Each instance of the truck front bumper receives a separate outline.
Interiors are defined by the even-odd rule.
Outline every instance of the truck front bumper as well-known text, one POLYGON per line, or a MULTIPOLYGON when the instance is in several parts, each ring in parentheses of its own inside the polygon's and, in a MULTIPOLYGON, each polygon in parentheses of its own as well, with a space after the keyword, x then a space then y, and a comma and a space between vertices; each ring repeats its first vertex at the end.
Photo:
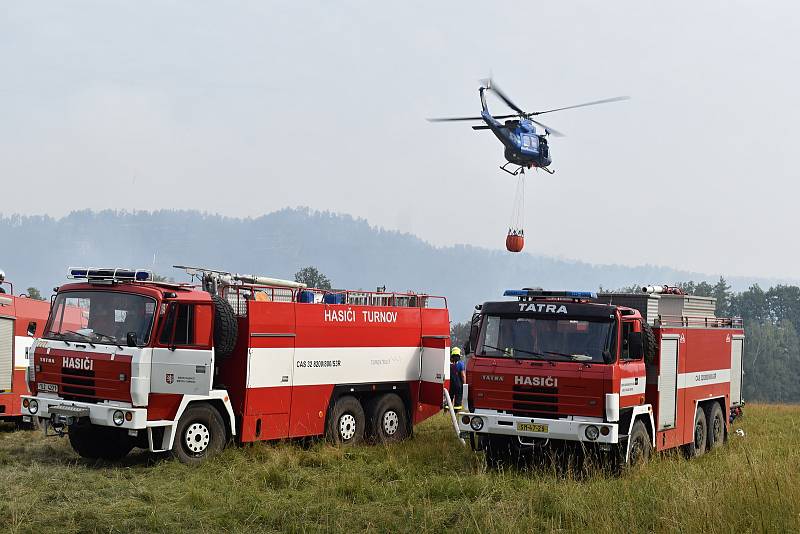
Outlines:
POLYGON ((617 444, 619 440, 619 428, 617 423, 598 422, 589 420, 532 418, 509 415, 500 413, 481 410, 477 412, 458 412, 457 417, 459 431, 463 433, 474 433, 480 435, 502 435, 518 437, 522 444, 531 438, 607 444, 617 444), (482 424, 472 423, 474 418, 479 418, 482 424))
POLYGON ((23 414, 50 420, 53 424, 70 424, 86 418, 94 425, 107 426, 131 430, 145 429, 147 425, 147 409, 126 407, 109 404, 98 404, 64 400, 56 398, 45 398, 38 396, 22 396, 23 405, 22 410, 23 414), (122 424, 115 424, 114 419, 115 412, 122 412, 122 424))

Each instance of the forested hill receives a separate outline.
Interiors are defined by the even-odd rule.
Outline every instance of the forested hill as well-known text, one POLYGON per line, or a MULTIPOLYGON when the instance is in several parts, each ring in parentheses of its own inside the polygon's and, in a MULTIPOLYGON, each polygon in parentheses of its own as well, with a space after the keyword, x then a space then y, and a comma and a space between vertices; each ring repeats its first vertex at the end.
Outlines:
MULTIPOLYGON (((464 245, 437 248, 410 234, 382 230, 350 216, 296 209, 286 209, 256 218, 237 219, 191 211, 122 212, 108 211, 78 211, 59 219, 43 216, 5 216, 0 219, 0 237, 3 245, 0 266, 18 290, 33 286, 40 288, 46 297, 54 286, 64 283, 67 266, 117 266, 151 268, 159 274, 183 280, 183 274, 171 268, 173 264, 196 265, 239 272, 291 278, 299 268, 313 264, 331 279, 335 287, 369 289, 385 285, 388 290, 415 290, 448 296, 454 321, 467 319, 475 303, 498 297, 504 288, 531 286, 584 289, 611 288, 644 283, 668 283, 689 280, 714 280, 718 277, 653 266, 596 265, 527 254, 512 254, 464 245)), ((735 289, 744 289, 758 279, 728 279, 735 289)))

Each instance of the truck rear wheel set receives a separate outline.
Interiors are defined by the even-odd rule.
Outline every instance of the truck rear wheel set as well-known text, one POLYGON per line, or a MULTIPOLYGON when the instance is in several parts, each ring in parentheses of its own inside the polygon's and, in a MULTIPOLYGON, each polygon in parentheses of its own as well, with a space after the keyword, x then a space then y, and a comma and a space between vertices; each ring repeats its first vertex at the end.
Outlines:
POLYGON ((706 405, 704 409, 707 421, 708 433, 708 449, 711 450, 718 448, 723 445, 726 437, 725 428, 725 421, 722 408, 718 402, 711 402, 706 405))
POLYGON ((696 410, 694 424, 693 441, 684 447, 683 451, 686 456, 690 458, 695 458, 701 456, 706 452, 716 449, 722 446, 726 440, 725 421, 723 411, 718 401, 708 401, 703 405, 699 405, 696 410))
POLYGON ((698 406, 696 410, 693 429, 693 440, 683 447, 684 453, 689 458, 696 458, 701 456, 705 453, 708 440, 708 428, 706 416, 702 407, 698 406))
POLYGON ((328 440, 335 444, 342 445, 350 445, 360 443, 365 439, 379 443, 385 443, 401 441, 407 438, 409 434, 407 409, 402 399, 397 394, 388 393, 367 399, 364 406, 355 396, 347 395, 338 398, 333 404, 326 422, 326 430, 325 434, 328 440))

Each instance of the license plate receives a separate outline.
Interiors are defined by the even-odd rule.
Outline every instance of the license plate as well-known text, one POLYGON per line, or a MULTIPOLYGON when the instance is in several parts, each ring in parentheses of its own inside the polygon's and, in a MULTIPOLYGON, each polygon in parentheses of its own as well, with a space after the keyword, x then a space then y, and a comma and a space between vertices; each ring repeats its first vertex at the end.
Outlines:
POLYGON ((38 383, 37 386, 38 391, 47 392, 58 392, 58 385, 56 384, 42 383, 38 383))
POLYGON ((548 433, 548 425, 544 424, 526 423, 517 423, 517 430, 524 432, 529 432, 548 433))

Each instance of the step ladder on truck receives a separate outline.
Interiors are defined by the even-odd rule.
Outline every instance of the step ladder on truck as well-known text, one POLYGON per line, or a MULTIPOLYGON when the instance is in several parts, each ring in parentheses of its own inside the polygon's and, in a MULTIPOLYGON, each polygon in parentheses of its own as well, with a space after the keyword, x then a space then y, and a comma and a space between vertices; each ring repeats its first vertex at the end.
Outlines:
POLYGON ((198 463, 222 449, 229 441, 248 442, 324 435, 335 443, 350 444, 368 440, 386 442, 409 438, 415 425, 438 412, 448 379, 449 321, 446 299, 426 294, 313 289, 296 282, 196 267, 182 267, 198 284, 156 283, 149 271, 122 269, 70 269, 69 277, 77 281, 58 288, 44 335, 36 340, 27 376, 35 394, 23 398, 26 412, 44 422, 46 434, 67 435, 74 449, 83 457, 118 459, 136 446, 151 451, 168 451, 185 463, 198 463))
POLYGON ((552 447, 572 444, 599 452, 626 466, 646 461, 653 452, 680 447, 692 458, 725 444, 732 422, 742 411, 742 356, 744 337, 741 318, 716 318, 714 298, 685 295, 679 289, 667 286, 647 286, 639 293, 600 293, 533 289, 507 290, 504 295, 513 299, 483 303, 476 308, 470 335, 464 410, 456 414, 460 437, 468 438, 474 449, 485 451, 488 464, 496 465, 542 453, 552 447))

